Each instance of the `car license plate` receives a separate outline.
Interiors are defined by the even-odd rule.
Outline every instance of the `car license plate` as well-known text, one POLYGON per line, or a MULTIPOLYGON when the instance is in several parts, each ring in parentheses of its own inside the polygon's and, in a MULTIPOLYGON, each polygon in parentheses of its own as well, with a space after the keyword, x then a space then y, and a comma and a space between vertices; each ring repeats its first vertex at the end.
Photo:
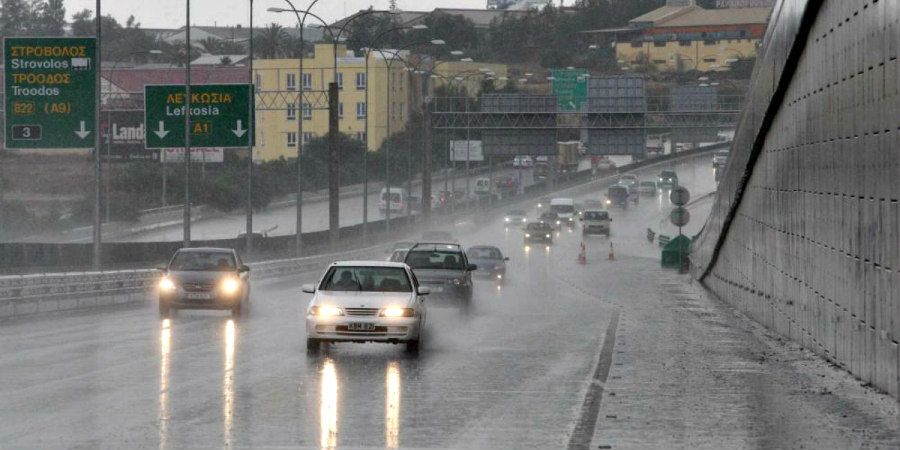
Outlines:
POLYGON ((190 292, 185 294, 188 299, 193 299, 202 300, 211 299, 212 295, 209 293, 194 293, 190 292))
POLYGON ((348 323, 348 331, 373 331, 377 328, 374 323, 348 323))

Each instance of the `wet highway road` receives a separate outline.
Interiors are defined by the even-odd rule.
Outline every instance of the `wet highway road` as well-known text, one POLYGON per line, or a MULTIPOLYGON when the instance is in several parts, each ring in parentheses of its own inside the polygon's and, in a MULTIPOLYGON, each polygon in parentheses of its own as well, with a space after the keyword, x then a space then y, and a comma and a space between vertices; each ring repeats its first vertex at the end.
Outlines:
MULTIPOLYGON (((314 281, 320 274, 305 274, 293 280, 254 285, 251 316, 235 322, 220 312, 183 311, 168 321, 158 320, 154 301, 142 307, 7 323, 0 330, 0 449, 111 448, 401 448, 555 449, 569 447, 576 424, 585 422, 584 403, 599 359, 609 324, 619 313, 620 303, 647 292, 658 270, 658 247, 645 242, 645 230, 670 208, 667 198, 645 196, 636 208, 612 211, 616 262, 605 261, 609 243, 605 237, 586 238, 589 266, 574 263, 581 242, 580 229, 558 231, 554 246, 523 247, 519 229, 504 230, 501 216, 481 229, 457 230, 463 245, 495 244, 510 258, 507 284, 499 287, 487 281, 476 280, 475 309, 470 317, 431 305, 423 350, 418 356, 404 354, 402 346, 371 344, 338 344, 314 356, 306 356, 302 315, 309 298, 298 289, 301 283, 314 281), (611 267, 624 267, 640 276, 610 280, 611 267), (590 291, 592 277, 615 286, 607 291, 590 291)), ((697 195, 714 189, 708 156, 675 166, 683 183, 697 195)), ((653 178, 660 168, 638 172, 642 178, 653 178)))

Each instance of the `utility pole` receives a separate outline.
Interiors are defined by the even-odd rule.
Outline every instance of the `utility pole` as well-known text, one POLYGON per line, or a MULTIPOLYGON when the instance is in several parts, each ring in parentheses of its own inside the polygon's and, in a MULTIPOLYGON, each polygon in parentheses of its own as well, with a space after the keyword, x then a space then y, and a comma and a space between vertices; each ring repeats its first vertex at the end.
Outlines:
POLYGON ((190 190, 191 148, 191 68, 190 59, 191 55, 190 20, 190 0, 186 0, 186 56, 185 65, 186 69, 185 92, 185 125, 184 142, 185 146, 184 157, 185 184, 184 189, 183 222, 183 247, 188 248, 191 244, 191 197, 190 190))
POLYGON ((422 182, 423 214, 426 221, 430 220, 432 209, 431 199, 432 191, 432 153, 433 145, 431 113, 428 103, 428 73, 423 76, 422 89, 423 121, 423 136, 424 146, 422 182))
POLYGON ((329 234, 332 247, 336 245, 340 237, 339 212, 339 170, 340 164, 338 142, 339 133, 338 126, 338 107, 339 103, 338 84, 332 81, 329 85, 329 138, 328 142, 329 148, 328 180, 329 196, 329 234))
POLYGON ((254 32, 253 27, 253 0, 250 0, 250 4, 249 25, 250 29, 249 44, 249 86, 250 92, 248 118, 248 123, 249 143, 247 149, 247 173, 246 226, 246 232, 245 251, 248 255, 252 253, 253 249, 253 218, 252 195, 253 147, 255 140, 255 118, 254 114, 255 104, 255 90, 253 68, 253 36, 254 32))
MULTIPOLYGON (((99 269, 102 262, 101 256, 102 248, 101 211, 101 186, 102 182, 101 163, 101 138, 98 130, 94 130, 94 173, 95 177, 93 239, 93 265, 95 269, 99 269)), ((101 9, 101 0, 96 0, 96 55, 97 59, 96 63, 95 74, 96 104, 94 112, 95 126, 99 126, 100 122, 100 112, 102 96, 101 93, 101 77, 100 64, 102 40, 101 25, 102 20, 101 9)))

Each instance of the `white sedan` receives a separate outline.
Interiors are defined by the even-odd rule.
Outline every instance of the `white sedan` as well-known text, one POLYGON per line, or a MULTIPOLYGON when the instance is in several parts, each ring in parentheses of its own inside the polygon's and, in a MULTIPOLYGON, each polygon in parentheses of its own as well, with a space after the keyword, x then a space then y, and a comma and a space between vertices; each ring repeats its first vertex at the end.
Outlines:
POLYGON ((380 342, 397 344, 405 343, 407 351, 418 352, 426 315, 424 296, 430 293, 429 288, 417 285, 409 267, 405 263, 365 261, 332 262, 318 284, 302 285, 302 291, 313 295, 306 312, 307 348, 308 352, 317 352, 322 342, 380 342))

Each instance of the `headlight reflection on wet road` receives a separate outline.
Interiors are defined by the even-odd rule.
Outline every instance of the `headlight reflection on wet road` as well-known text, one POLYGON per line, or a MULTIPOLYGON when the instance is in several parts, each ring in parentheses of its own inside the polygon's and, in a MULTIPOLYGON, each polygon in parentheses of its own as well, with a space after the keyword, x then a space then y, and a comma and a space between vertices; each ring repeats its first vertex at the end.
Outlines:
POLYGON ((338 387, 336 370, 332 359, 326 359, 322 370, 321 389, 320 424, 320 446, 323 450, 330 449, 334 449, 337 445, 337 405, 338 387))
POLYGON ((233 447, 232 436, 234 414, 234 357, 236 333, 234 320, 230 319, 226 322, 225 329, 225 361, 223 375, 223 409, 224 447, 229 448, 233 447))
POLYGON ((397 449, 399 446, 400 424, 400 389, 401 385, 399 368, 397 362, 390 362, 387 368, 386 378, 385 421, 385 432, 386 448, 391 449, 397 449))
POLYGON ((170 319, 164 319, 161 324, 160 339, 160 364, 159 387, 158 417, 159 427, 159 440, 158 445, 159 449, 167 448, 169 414, 168 407, 168 396, 171 342, 171 324, 170 319))

